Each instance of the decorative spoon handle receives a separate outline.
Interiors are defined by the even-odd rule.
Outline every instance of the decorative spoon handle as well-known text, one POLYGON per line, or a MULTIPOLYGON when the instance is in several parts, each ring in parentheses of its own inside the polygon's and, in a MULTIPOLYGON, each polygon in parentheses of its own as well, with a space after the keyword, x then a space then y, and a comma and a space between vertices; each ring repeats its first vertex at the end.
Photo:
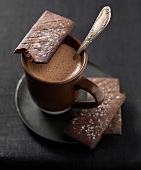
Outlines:
POLYGON ((81 52, 85 49, 86 49, 87 46, 102 32, 109 22, 111 17, 111 10, 109 6, 107 6, 103 8, 100 12, 96 20, 93 25, 88 34, 77 51, 74 57, 73 58, 73 59, 77 59, 77 58, 81 52))

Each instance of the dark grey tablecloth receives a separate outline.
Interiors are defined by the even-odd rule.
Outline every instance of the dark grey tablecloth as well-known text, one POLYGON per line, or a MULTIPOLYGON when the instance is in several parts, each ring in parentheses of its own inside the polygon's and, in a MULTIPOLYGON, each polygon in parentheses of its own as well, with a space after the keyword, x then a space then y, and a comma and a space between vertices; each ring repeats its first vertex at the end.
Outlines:
POLYGON ((0 168, 3 169, 8 168, 43 169, 106 169, 104 168, 118 169, 125 168, 130 169, 134 168, 139 169, 141 168, 141 49, 141 0, 106 0, 45 0, 0 0, 0 168), (123 134, 120 136, 104 136, 95 149, 92 150, 81 144, 63 144, 55 142, 42 138, 28 129, 21 120, 16 110, 14 98, 15 96, 15 89, 18 82, 23 73, 20 61, 20 57, 17 55, 12 55, 14 50, 25 35, 40 16, 46 9, 74 20, 76 24, 71 34, 75 36, 82 41, 88 32, 101 8, 106 5, 109 5, 112 10, 112 18, 108 26, 100 36, 86 49, 89 56, 89 60, 100 66, 114 77, 119 78, 122 91, 126 92, 127 98, 122 108, 123 126, 123 134))

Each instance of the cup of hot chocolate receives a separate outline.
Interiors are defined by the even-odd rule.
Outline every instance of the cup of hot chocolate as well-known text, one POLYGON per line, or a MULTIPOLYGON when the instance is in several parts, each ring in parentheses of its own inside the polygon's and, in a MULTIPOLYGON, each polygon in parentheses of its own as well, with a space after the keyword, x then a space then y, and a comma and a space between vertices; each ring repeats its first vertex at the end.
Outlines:
POLYGON ((45 64, 36 63, 32 63, 29 59, 22 54, 21 61, 23 68, 25 72, 28 89, 32 98, 41 110, 50 114, 58 114, 68 111, 71 107, 86 108, 90 108, 98 106, 102 102, 104 98, 103 93, 100 88, 83 76, 84 71, 87 64, 88 57, 86 51, 82 52, 80 56, 76 60, 72 59, 80 45, 80 42, 75 38, 69 35, 68 35, 57 50, 49 62, 45 64), (82 89, 90 93, 94 97, 94 101, 89 102, 85 102, 77 101, 77 97, 80 89, 82 89))
POLYGON ((45 11, 38 20, 33 26, 23 39, 13 53, 21 53, 21 62, 25 73, 27 84, 28 89, 32 98, 40 109, 45 112, 52 114, 57 114, 62 113, 66 111, 72 107, 87 108, 96 107, 103 101, 104 97, 103 93, 100 88, 90 81, 83 76, 84 71, 87 64, 88 57, 85 50, 82 52, 80 56, 76 59, 73 58, 81 43, 75 38, 69 35, 70 32, 73 27, 74 23, 72 20, 56 14, 49 11, 45 11), (77 96, 79 95, 80 89, 82 89, 90 93, 93 97, 95 101, 87 102, 81 102, 77 101, 77 96))

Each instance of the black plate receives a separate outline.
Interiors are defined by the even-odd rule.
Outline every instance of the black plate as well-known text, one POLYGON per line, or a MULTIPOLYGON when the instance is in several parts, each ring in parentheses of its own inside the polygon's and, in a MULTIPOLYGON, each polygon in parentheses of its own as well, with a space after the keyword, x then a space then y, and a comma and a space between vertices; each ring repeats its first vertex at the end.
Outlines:
MULTIPOLYGON (((23 75, 19 81, 17 85, 16 91, 15 94, 15 101, 17 110, 20 116, 20 117, 27 127, 37 134, 47 139, 63 143, 78 143, 66 136, 63 132, 68 123, 71 119, 73 116, 78 110, 73 108, 68 111, 67 112, 60 115, 49 115, 39 110, 38 108, 33 101, 29 94, 26 84, 25 75, 23 75)), ((98 66, 92 63, 88 62, 87 66, 84 73, 85 77, 111 77, 111 76, 98 66)), ((82 91, 81 92, 79 98, 79 100, 85 100, 86 98, 86 92, 82 91)))

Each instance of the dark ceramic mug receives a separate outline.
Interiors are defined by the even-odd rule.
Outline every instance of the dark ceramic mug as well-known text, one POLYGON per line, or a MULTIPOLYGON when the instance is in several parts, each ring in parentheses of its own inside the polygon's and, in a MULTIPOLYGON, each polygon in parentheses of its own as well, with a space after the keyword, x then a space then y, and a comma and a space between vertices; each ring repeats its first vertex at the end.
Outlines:
MULTIPOLYGON (((88 57, 85 51, 81 54, 82 64, 82 66, 75 76, 67 80, 60 82, 50 83, 52 82, 43 81, 32 75, 28 69, 27 64, 27 59, 26 57, 22 55, 21 60, 22 65, 25 72, 25 73, 28 89, 32 98, 41 110, 50 114, 58 114, 62 113, 66 111, 72 107, 83 108, 92 108, 98 106, 103 101, 104 97, 104 95, 100 88, 96 85, 84 77, 83 74, 85 68, 87 64, 88 57), (88 102, 87 101, 83 102, 76 101, 80 89, 82 89, 88 92, 94 97, 94 101, 88 102)), ((77 50, 80 46, 80 42, 75 38, 71 36, 66 36, 68 37, 64 40, 64 44, 65 43, 77 50)))

